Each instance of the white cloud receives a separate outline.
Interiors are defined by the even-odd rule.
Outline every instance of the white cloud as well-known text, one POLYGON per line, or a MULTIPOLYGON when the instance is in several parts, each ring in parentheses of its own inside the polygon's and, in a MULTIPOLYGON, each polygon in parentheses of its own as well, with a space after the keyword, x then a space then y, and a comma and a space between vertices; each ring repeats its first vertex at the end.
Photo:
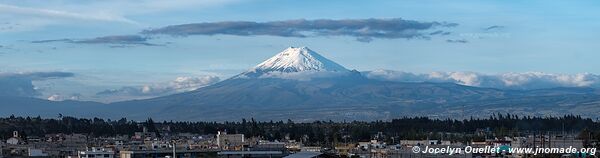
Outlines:
POLYGON ((588 73, 570 74, 557 74, 538 72, 512 73, 497 74, 493 75, 471 72, 434 72, 427 74, 418 74, 406 72, 387 70, 376 70, 374 71, 365 72, 365 75, 369 78, 389 81, 412 82, 449 82, 463 85, 479 87, 485 87, 507 89, 535 89, 561 87, 600 87, 600 76, 598 75, 588 73))
POLYGON ((170 83, 170 87, 172 87, 177 90, 182 91, 189 91, 194 90, 201 87, 215 83, 221 80, 219 79, 221 78, 214 76, 205 76, 201 77, 178 77, 173 81, 170 83))
POLYGON ((444 74, 447 76, 441 79, 446 79, 446 78, 454 80, 459 83, 464 85, 475 86, 479 86, 481 83, 479 75, 474 73, 462 72, 453 72, 455 73, 444 74))
POLYGON ((106 90, 101 92, 97 93, 97 95, 102 96, 112 96, 116 95, 123 96, 131 96, 135 98, 135 96, 152 97, 156 96, 160 96, 190 91, 218 82, 221 78, 214 76, 202 76, 200 77, 178 77, 174 80, 167 83, 160 83, 148 85, 136 86, 128 86, 117 89, 106 90))
POLYGON ((112 4, 118 4, 118 8, 123 12, 128 12, 131 14, 141 14, 151 12, 157 12, 175 10, 180 9, 193 8, 197 8, 195 9, 206 7, 217 6, 231 3, 236 2, 241 0, 170 0, 166 1, 146 0, 142 0, 141 2, 135 1, 131 1, 114 0, 108 1, 112 4))
POLYGON ((66 11, 38 8, 23 7, 12 5, 0 4, 0 14, 10 14, 26 16, 31 16, 47 18, 71 19, 84 20, 109 21, 115 22, 136 23, 138 23, 134 21, 119 15, 111 14, 107 12, 84 13, 76 12, 70 12, 66 11))
POLYGON ((6 21, 20 25, 12 27, 10 30, 0 30, 0 33, 5 32, 19 32, 37 30, 52 25, 62 25, 85 24, 89 21, 112 22, 128 24, 136 24, 132 27, 149 27, 149 23, 153 23, 156 21, 139 21, 129 18, 134 17, 146 16, 144 19, 169 18, 170 17, 161 17, 162 14, 156 14, 170 11, 195 10, 204 8, 224 5, 240 1, 242 0, 170 0, 166 1, 146 0, 137 0, 133 1, 125 0, 79 1, 81 0, 44 0, 43 3, 35 1, 6 1, 0 2, 0 21, 6 21), (147 18, 147 16, 158 16, 160 17, 147 18))
POLYGON ((50 96, 47 98, 47 100, 52 101, 62 101, 62 97, 61 96, 57 94, 54 94, 50 96))
POLYGON ((54 95, 50 95, 47 99, 47 100, 52 101, 57 101, 74 100, 79 100, 81 96, 80 94, 74 94, 69 96, 65 96, 60 94, 52 94, 54 95))

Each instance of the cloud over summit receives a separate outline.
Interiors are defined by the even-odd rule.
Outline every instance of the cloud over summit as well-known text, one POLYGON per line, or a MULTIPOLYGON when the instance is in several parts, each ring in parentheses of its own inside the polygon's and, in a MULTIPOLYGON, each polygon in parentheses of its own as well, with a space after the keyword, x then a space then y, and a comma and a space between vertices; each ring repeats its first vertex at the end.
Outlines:
POLYGON ((243 21, 234 21, 210 22, 175 25, 155 29, 151 29, 142 31, 143 34, 161 34, 177 36, 200 35, 225 35, 248 36, 254 36, 263 35, 285 37, 298 37, 300 38, 322 36, 347 36, 354 37, 359 41, 364 42, 368 42, 375 38, 384 39, 411 39, 420 38, 427 39, 431 36, 440 34, 430 29, 454 27, 459 25, 455 23, 437 22, 423 22, 398 18, 390 19, 357 19, 335 20, 328 19, 308 20, 303 19, 295 20, 273 21, 265 22, 243 21))

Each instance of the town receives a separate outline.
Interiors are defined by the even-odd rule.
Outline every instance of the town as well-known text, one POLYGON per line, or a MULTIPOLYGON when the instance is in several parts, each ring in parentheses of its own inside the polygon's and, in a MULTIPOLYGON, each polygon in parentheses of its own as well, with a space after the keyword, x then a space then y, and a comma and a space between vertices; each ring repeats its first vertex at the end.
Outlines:
POLYGON ((252 157, 259 158, 290 157, 294 158, 333 157, 590 157, 596 152, 550 153, 512 153, 501 151, 493 153, 485 152, 462 152, 452 153, 434 152, 426 153, 427 149, 457 149, 465 151, 481 148, 495 149, 512 148, 594 148, 598 146, 598 133, 593 131, 599 127, 597 122, 575 116, 567 116, 555 118, 529 118, 498 114, 488 119, 475 119, 460 121, 417 118, 403 118, 390 121, 360 122, 328 122, 294 123, 293 121, 265 122, 250 121, 217 123, 213 122, 165 122, 157 123, 150 119, 143 122, 121 120, 115 121, 97 119, 82 119, 67 117, 53 119, 13 117, 0 119, 0 130, 2 134, 0 146, 0 157, 78 157, 82 158, 99 157, 113 158, 180 157, 216 157, 233 158, 252 157), (545 127, 543 123, 529 129, 514 130, 529 121, 556 123, 559 127, 551 126, 545 127), (454 126, 471 126, 477 124, 487 126, 491 121, 502 124, 493 127, 451 127, 454 126), (425 152, 416 152, 415 149, 423 149, 425 152), (515 124, 502 123, 511 121, 515 124), (11 129, 20 129, 7 132, 11 129))

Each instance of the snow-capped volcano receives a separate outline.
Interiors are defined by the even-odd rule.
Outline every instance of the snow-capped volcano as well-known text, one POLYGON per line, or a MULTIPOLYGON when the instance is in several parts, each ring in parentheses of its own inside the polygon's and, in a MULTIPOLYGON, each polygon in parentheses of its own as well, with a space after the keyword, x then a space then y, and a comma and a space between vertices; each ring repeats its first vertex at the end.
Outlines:
POLYGON ((306 76, 305 74, 309 74, 311 75, 318 74, 322 75, 326 73, 345 73, 351 71, 344 67, 324 57, 312 50, 306 47, 290 47, 261 63, 246 72, 241 74, 241 76, 250 77, 281 77, 282 73, 283 75, 292 74, 306 76))
POLYGON ((306 47, 289 47, 276 55, 259 64, 252 69, 253 70, 264 72, 270 72, 274 71, 283 72, 289 72, 312 71, 333 71, 337 72, 350 71, 342 66, 328 59, 313 51, 306 47))

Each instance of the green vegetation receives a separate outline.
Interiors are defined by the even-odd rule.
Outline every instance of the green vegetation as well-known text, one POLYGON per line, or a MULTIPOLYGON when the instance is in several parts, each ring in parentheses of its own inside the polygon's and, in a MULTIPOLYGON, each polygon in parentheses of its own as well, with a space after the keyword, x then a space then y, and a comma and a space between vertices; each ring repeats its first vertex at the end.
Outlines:
POLYGON ((440 119, 432 119, 424 117, 402 118, 385 121, 361 122, 362 121, 344 122, 320 121, 305 123, 296 123, 290 120, 284 121, 274 121, 260 122, 253 119, 236 122, 177 122, 173 121, 155 122, 151 119, 141 122, 137 122, 125 119, 113 120, 106 120, 98 118, 88 119, 84 118, 62 117, 55 119, 48 119, 37 117, 19 117, 11 116, 7 118, 0 118, 0 139, 6 139, 12 136, 12 131, 17 131, 29 136, 41 136, 45 134, 62 133, 80 133, 95 136, 131 135, 135 132, 141 131, 144 126, 151 132, 159 132, 168 126, 171 132, 180 133, 213 134, 220 130, 232 133, 242 133, 249 137, 259 137, 270 140, 282 140, 287 138, 297 140, 312 145, 331 145, 337 143, 365 141, 377 139, 391 143, 403 139, 440 139, 463 142, 501 136, 517 136, 532 132, 560 131, 575 132, 586 132, 588 139, 594 140, 600 137, 600 122, 596 122, 591 119, 570 115, 559 117, 522 117, 506 114, 497 114, 484 119, 477 119, 473 118, 464 120, 440 119))

